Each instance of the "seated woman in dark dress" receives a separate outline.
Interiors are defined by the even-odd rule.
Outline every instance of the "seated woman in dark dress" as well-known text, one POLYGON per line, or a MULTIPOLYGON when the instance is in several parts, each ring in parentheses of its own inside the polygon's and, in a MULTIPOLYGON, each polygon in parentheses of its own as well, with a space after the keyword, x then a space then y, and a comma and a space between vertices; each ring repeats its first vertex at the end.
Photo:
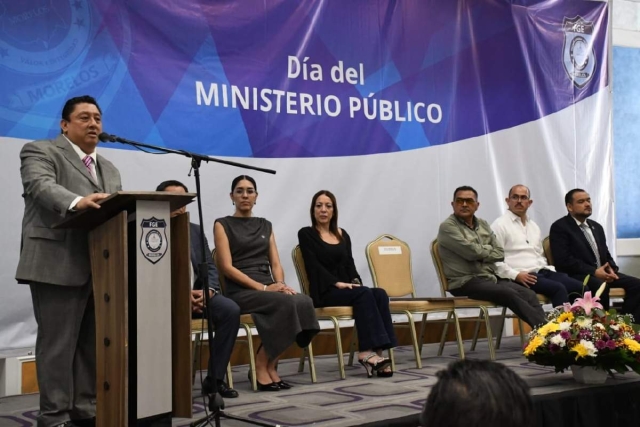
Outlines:
POLYGON ((389 306, 389 299, 384 289, 361 286, 361 278, 356 270, 352 254, 350 238, 346 231, 337 227, 338 211, 335 197, 330 191, 322 190, 314 195, 310 210, 312 226, 303 228, 297 233, 310 285, 310 293, 316 307, 341 306, 352 306, 359 343, 359 361, 365 368, 369 377, 375 372, 382 377, 392 376, 389 359, 382 357, 382 351, 397 346, 389 306))
POLYGON ((233 180, 230 195, 235 208, 235 215, 217 219, 214 225, 214 238, 220 272, 226 279, 226 296, 236 302, 243 313, 251 313, 262 342, 256 354, 256 378, 259 391, 274 391, 291 388, 291 385, 281 380, 277 372, 277 362, 280 355, 294 342, 301 347, 306 347, 320 330, 312 300, 308 296, 298 293, 284 282, 284 273, 279 258, 271 223, 265 219, 252 216, 252 210, 258 196, 256 183, 252 177, 242 175, 233 180))

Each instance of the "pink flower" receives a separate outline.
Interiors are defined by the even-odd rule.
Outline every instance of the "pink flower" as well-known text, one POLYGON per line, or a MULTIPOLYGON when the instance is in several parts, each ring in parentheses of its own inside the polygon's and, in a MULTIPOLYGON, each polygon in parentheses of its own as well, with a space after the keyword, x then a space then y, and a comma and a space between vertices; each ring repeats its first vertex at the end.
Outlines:
POLYGON ((570 312, 572 307, 570 303, 566 302, 568 303, 564 303, 563 306, 564 312, 570 312))
POLYGON ((584 309, 586 315, 590 315, 592 309, 598 308, 603 310, 603 306, 598 302, 601 298, 597 297, 592 298, 591 291, 584 292, 583 298, 576 298, 576 299, 571 307, 573 308, 580 307, 584 309))

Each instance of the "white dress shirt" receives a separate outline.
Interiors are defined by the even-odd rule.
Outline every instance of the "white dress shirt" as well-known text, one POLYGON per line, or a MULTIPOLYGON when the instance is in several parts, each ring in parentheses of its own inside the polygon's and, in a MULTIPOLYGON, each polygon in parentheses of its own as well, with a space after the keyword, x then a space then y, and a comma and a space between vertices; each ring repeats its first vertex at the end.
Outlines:
POLYGON ((520 272, 537 272, 544 268, 555 272, 555 268, 547 263, 542 246, 541 232, 537 224, 528 217, 526 219, 526 225, 524 225, 519 217, 510 211, 506 211, 502 216, 495 220, 491 226, 496 236, 497 240, 502 246, 504 250, 504 261, 496 264, 497 274, 499 277, 514 280, 520 272))

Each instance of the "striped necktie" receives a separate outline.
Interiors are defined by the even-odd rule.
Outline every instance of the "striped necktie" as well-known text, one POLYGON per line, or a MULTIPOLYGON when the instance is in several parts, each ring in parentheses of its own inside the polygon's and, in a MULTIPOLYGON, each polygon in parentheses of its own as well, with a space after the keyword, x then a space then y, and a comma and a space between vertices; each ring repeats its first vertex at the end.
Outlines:
POLYGON ((586 238, 595 256, 597 263, 597 267, 601 267, 601 261, 599 255, 598 248, 593 236, 592 235, 589 231, 589 226, 585 220, 580 226, 581 231, 582 231, 586 238))
POLYGON ((92 169, 93 159, 91 156, 87 155, 82 160, 88 171, 91 176, 94 180, 95 182, 96 178, 95 173, 93 167, 92 169))

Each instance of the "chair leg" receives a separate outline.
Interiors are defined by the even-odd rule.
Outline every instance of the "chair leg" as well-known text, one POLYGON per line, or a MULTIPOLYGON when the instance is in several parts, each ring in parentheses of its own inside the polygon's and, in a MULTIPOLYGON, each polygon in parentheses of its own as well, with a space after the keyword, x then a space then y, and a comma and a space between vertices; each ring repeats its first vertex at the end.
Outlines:
POLYGON ((495 348, 500 350, 501 341, 504 329, 504 327, 506 319, 506 312, 507 308, 503 307, 501 318, 501 325, 499 331, 496 336, 496 344, 495 348))
POLYGON ((410 311, 405 310, 404 313, 407 317, 414 350, 414 355, 416 359, 416 367, 420 370, 422 367, 421 358, 420 353, 418 347, 418 343, 417 339, 416 330, 413 317, 410 311))
POLYGON ((308 352, 310 371, 311 381, 312 383, 316 383, 317 381, 315 365, 314 361, 312 343, 309 343, 308 347, 306 348, 307 354, 308 352))
POLYGON ((480 313, 479 318, 476 322, 476 325, 474 334, 471 347, 471 351, 475 351, 476 346, 478 338, 480 327, 480 323, 483 319, 483 315, 485 314, 485 309, 486 308, 482 307, 480 309, 480 313))
POLYGON ((520 332, 521 347, 523 347, 525 343, 525 342, 524 323, 523 323, 522 319, 518 318, 518 321, 520 332))
POLYGON ((449 323, 451 318, 452 314, 457 317, 455 314, 455 310, 452 310, 454 311, 448 313, 447 318, 445 322, 443 327, 443 331, 441 337, 439 349, 437 355, 440 356, 442 355, 448 330, 449 323))
POLYGON ((240 325, 245 330, 246 334, 248 349, 249 353, 250 371, 251 375, 252 389, 253 391, 257 391, 257 380, 255 360, 255 356, 253 346, 251 328, 245 324, 240 325))
POLYGON ((192 361, 193 365, 192 370, 192 384, 195 384, 196 373, 199 367, 200 361, 200 351, 201 333, 196 333, 195 338, 192 345, 192 361))
POLYGON ((487 307, 481 307, 485 320, 487 335, 489 351, 491 360, 494 361, 496 357, 496 355, 493 343, 493 338, 491 328, 489 312, 487 307))
POLYGON ((465 358, 464 350, 464 346, 458 317, 454 310, 452 311, 453 315, 453 318, 456 331, 456 338, 459 352, 460 356, 460 360, 465 358))
POLYGON ((300 357, 299 362, 298 369, 298 373, 302 373, 304 370, 305 363, 306 353, 303 351, 300 357))
POLYGON ((424 339, 424 334, 426 329, 426 325, 428 314, 429 313, 424 313, 422 319, 421 323, 421 327, 419 339, 419 352, 420 356, 422 355, 422 351, 424 339))
POLYGON ((229 388, 233 388, 233 379, 231 365, 232 364, 228 363, 227 368, 226 375, 227 379, 227 383, 229 387, 229 388))
POLYGON ((336 344, 336 352, 338 360, 338 366, 341 379, 345 380, 346 376, 343 355, 343 351, 341 338, 341 334, 340 327, 338 319, 332 316, 330 319, 332 321, 334 328, 334 333, 336 344))

